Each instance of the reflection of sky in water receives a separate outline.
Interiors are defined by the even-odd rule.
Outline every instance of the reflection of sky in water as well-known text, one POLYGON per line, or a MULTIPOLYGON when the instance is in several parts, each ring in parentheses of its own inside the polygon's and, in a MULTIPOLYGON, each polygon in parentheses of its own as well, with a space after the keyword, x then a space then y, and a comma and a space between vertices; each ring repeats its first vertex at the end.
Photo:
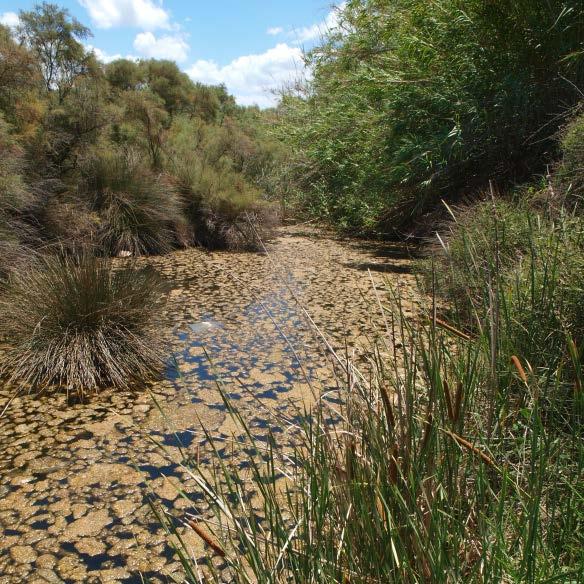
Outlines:
MULTIPOLYGON (((201 404, 201 408, 226 412, 226 408, 217 391, 219 382, 227 398, 244 411, 249 427, 260 445, 272 439, 284 439, 285 429, 267 410, 258 405, 258 400, 266 403, 271 411, 285 414, 289 422, 300 423, 305 418, 300 410, 291 411, 288 394, 296 384, 305 383, 307 374, 312 379, 315 372, 315 357, 318 347, 302 314, 284 285, 273 291, 237 310, 235 305, 231 311, 213 312, 213 306, 197 320, 193 322, 188 319, 174 331, 175 343, 174 364, 168 367, 166 378, 172 382, 179 395, 187 392, 191 403, 201 404)), ((191 453, 199 446, 204 446, 208 440, 201 434, 200 422, 195 419, 192 427, 176 432, 166 433, 154 430, 150 433, 164 446, 180 446, 191 453)), ((227 456, 232 452, 231 437, 216 431, 213 435, 220 441, 216 444, 218 454, 227 456), (224 448, 220 442, 223 438, 227 441, 224 448)), ((157 469, 145 464, 142 470, 153 476, 173 474, 173 468, 157 469)), ((242 469, 249 465, 244 455, 239 464, 242 469)))
POLYGON ((262 399, 274 399, 291 389, 294 383, 304 380, 304 374, 298 361, 299 357, 306 372, 312 371, 305 354, 308 328, 299 310, 287 299, 288 291, 282 288, 269 296, 246 306, 239 314, 220 319, 210 312, 197 322, 187 324, 175 332, 178 344, 185 347, 174 355, 180 372, 170 367, 166 377, 179 385, 186 385, 195 396, 200 386, 214 384, 218 377, 226 381, 225 390, 235 399, 241 399, 240 382, 253 389, 255 397, 262 399), (283 381, 267 384, 263 381, 251 378, 250 373, 259 369, 264 373, 277 372, 284 377, 283 381))

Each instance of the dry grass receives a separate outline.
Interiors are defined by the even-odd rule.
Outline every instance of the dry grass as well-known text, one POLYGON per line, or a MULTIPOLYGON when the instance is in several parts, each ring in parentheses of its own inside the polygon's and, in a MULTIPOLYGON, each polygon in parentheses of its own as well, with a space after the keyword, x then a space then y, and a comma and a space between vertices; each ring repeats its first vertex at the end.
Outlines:
POLYGON ((157 327, 160 323, 161 280, 153 270, 128 267, 114 271, 112 263, 85 253, 77 256, 52 256, 36 258, 27 268, 13 273, 5 292, 0 298, 0 335, 9 345, 0 368, 1 373, 10 381, 32 389, 64 388, 82 395, 107 386, 125 388, 156 375, 162 366, 160 332, 157 327))

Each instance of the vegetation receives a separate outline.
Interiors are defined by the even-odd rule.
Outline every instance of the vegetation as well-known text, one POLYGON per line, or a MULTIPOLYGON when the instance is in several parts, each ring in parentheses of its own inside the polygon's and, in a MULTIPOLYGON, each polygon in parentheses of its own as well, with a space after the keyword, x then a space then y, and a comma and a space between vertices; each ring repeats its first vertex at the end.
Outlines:
POLYGON ((4 155, 0 168, 0 213, 9 212, 35 229, 42 241, 59 241, 69 249, 90 245, 104 254, 128 251, 135 254, 160 253, 181 245, 199 243, 214 247, 255 247, 258 238, 250 234, 271 225, 276 212, 268 202, 262 180, 282 153, 267 136, 257 108, 239 108, 223 87, 207 87, 192 82, 173 62, 150 60, 136 62, 122 59, 103 65, 81 44, 92 33, 57 5, 44 3, 20 14, 20 24, 14 37, 6 27, 0 27, 0 146, 4 155), (238 229, 246 235, 245 241, 234 242, 228 231, 247 224, 251 218, 258 221, 253 230, 238 229))
MULTIPOLYGON (((583 79, 582 9, 579 3, 539 2, 390 2, 358 0, 348 2, 339 15, 340 23, 307 58, 315 73, 302 95, 285 95, 278 110, 279 132, 295 152, 278 179, 287 204, 346 229, 395 233, 412 220, 427 221, 439 234, 418 266, 429 309, 410 320, 396 295, 391 308, 379 303, 388 329, 365 366, 358 367, 337 355, 340 407, 320 399, 312 411, 297 411, 283 419, 274 413, 274 425, 287 424, 293 445, 254 439, 254 431, 221 386, 231 414, 246 436, 240 451, 248 463, 242 466, 218 457, 222 446, 207 435, 218 456, 212 473, 187 460, 186 471, 198 482, 212 511, 187 521, 208 546, 210 580, 223 581, 222 563, 227 562, 234 582, 580 582, 584 578, 582 477, 584 472, 583 426, 584 226, 581 210, 584 141, 581 90, 583 79), (443 213, 420 217, 438 203, 443 213)), ((177 535, 176 520, 154 503, 153 507, 175 543, 189 582, 198 582, 202 573, 177 535)))
MULTIPOLYGON (((387 327, 367 364, 356 365, 335 354, 340 395, 334 408, 325 400, 287 420, 292 446, 260 441, 224 392, 226 404, 247 438, 240 446, 249 458, 245 474, 217 453, 213 470, 185 459, 185 469, 201 488, 212 512, 188 523, 228 565, 234 582, 445 582, 580 582, 584 580, 583 426, 584 184, 584 6, 577 0, 349 0, 339 8, 338 23, 306 57, 312 76, 298 91, 285 93, 274 112, 238 107, 223 87, 196 85, 171 61, 121 59, 104 65, 82 45, 91 32, 58 6, 44 3, 22 14, 15 34, 0 25, 0 338, 4 343, 0 375, 28 389, 64 388, 82 395, 108 385, 125 388, 160 372, 158 303, 164 290, 155 272, 112 261, 109 256, 154 254, 193 244, 230 249, 256 249, 277 217, 278 199, 289 212, 325 219, 342 230, 388 236, 409 230, 439 233, 418 267, 429 308, 409 320, 396 293, 391 307, 379 302, 387 327)), ((176 549, 190 583, 202 581, 195 562, 179 544, 176 549)), ((180 544, 175 521, 154 505, 161 522, 180 544)), ((224 579, 210 560, 211 580, 224 579)))
MULTIPOLYGON (((584 406, 582 356, 584 285, 584 225, 580 217, 556 207, 552 185, 544 185, 543 191, 533 188, 517 201, 492 198, 459 212, 450 210, 456 218, 441 230, 440 242, 421 266, 430 296, 426 313, 406 317, 398 295, 391 304, 371 308, 382 311, 388 329, 372 353, 370 365, 361 369, 337 355, 340 408, 323 399, 310 411, 289 412, 285 419, 274 413, 273 426, 286 425, 294 440, 292 448, 281 445, 279 434, 261 442, 222 386, 232 416, 247 437, 240 447, 246 466, 218 460, 212 472, 187 462, 187 473, 200 483, 213 513, 190 519, 189 524, 209 546, 209 556, 222 559, 208 564, 210 580, 220 582, 225 575, 214 568, 227 561, 235 582, 518 582, 580 582, 584 576, 583 538, 584 512, 581 489, 584 466, 583 426, 584 406)), ((176 537, 178 555, 191 582, 199 582, 200 570, 176 537)), ((175 521, 153 505, 168 532, 176 535, 175 521)))
POLYGON ((282 153, 267 136, 257 108, 240 108, 222 86, 208 87, 194 83, 173 62, 150 60, 136 62, 122 59, 103 65, 83 44, 92 32, 59 6, 45 2, 19 14, 19 25, 14 32, 0 24, 0 340, 9 345, 2 355, 0 375, 31 389, 61 387, 83 394, 105 386, 124 387, 153 376, 161 367, 159 333, 153 333, 161 287, 153 274, 133 268, 114 269, 107 257, 164 253, 176 247, 197 244, 213 247, 257 249, 276 219, 275 203, 269 203, 263 186, 267 172, 282 153))
POLYGON ((0 370, 11 382, 18 382, 21 387, 39 390, 63 388, 82 396, 103 387, 129 387, 134 381, 147 379, 158 374, 162 366, 160 321, 156 308, 163 290, 161 281, 153 270, 126 267, 114 270, 111 263, 90 255, 41 257, 27 263, 26 270, 18 270, 12 276, 8 287, 0 297, 0 330, 10 343, 3 357, 0 370))
POLYGON ((420 229, 420 217, 443 199, 451 201, 485 187, 494 179, 502 189, 514 181, 529 180, 534 173, 544 171, 554 147, 554 136, 572 107, 580 100, 584 79, 584 9, 580 1, 548 0, 495 0, 486 3, 480 0, 398 0, 350 0, 339 12, 339 23, 306 58, 314 74, 300 93, 285 95, 280 108, 280 133, 296 154, 288 178, 296 187, 288 192, 289 204, 347 230, 395 234, 417 219, 416 228, 420 229))

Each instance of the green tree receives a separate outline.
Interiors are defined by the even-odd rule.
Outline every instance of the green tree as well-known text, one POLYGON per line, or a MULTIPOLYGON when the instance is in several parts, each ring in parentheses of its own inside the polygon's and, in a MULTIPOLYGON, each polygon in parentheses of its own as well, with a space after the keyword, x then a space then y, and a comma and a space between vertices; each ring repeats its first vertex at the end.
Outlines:
POLYGON ((163 100, 165 108, 171 116, 185 110, 189 107, 191 100, 191 96, 194 92, 194 84, 186 74, 180 71, 176 63, 166 60, 148 60, 141 63, 145 73, 144 77, 148 88, 163 100))
POLYGON ((91 36, 90 30, 69 14, 68 10, 59 8, 56 4, 44 3, 35 5, 33 11, 20 11, 20 23, 17 29, 17 34, 23 44, 38 56, 41 72, 47 92, 56 92, 61 102, 70 90, 78 76, 86 71, 88 66, 88 57, 81 41, 91 36))
POLYGON ((35 105, 38 105, 38 89, 40 85, 40 77, 38 73, 38 63, 34 55, 24 47, 17 44, 14 40, 9 29, 0 24, 0 110, 4 115, 6 120, 19 131, 23 131, 28 124, 38 121, 38 111, 35 113, 35 105))
POLYGON ((138 64, 128 59, 118 59, 106 65, 105 70, 106 77, 111 86, 118 91, 123 91, 136 90, 140 84, 144 82, 144 72, 142 67, 138 64))
POLYGON ((157 95, 147 90, 124 92, 123 101, 125 107, 122 124, 114 129, 114 138, 121 143, 125 142, 131 145, 140 147, 148 153, 152 168, 157 169, 161 168, 163 159, 163 149, 167 131, 170 125, 169 115, 165 109, 163 100, 157 95))

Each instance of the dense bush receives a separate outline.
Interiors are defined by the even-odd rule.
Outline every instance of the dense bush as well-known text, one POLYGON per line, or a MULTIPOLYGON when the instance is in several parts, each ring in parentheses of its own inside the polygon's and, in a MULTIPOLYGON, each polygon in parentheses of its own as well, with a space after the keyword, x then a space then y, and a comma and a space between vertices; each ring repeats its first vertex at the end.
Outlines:
POLYGON ((23 168, 23 152, 12 135, 9 126, 4 120, 0 112, 0 215, 4 216, 13 215, 27 207, 32 201, 32 196, 28 187, 25 183, 22 176, 23 168))
POLYGON ((262 171, 271 164, 270 155, 233 122, 228 122, 220 126, 210 126, 199 120, 192 120, 184 117, 176 120, 167 139, 167 172, 175 177, 184 201, 186 216, 194 231, 194 238, 201 244, 211 248, 256 249, 261 245, 259 239, 267 238, 277 219, 276 205, 263 198, 260 190, 262 171))
POLYGON ((275 216, 267 204, 266 179, 276 159, 274 141, 258 128, 261 117, 257 108, 240 108, 222 86, 208 87, 194 83, 173 62, 152 60, 134 61, 120 59, 104 66, 82 44, 91 32, 66 11, 53 4, 44 3, 20 14, 21 24, 14 34, 0 24, 0 154, 0 213, 5 224, 24 221, 38 231, 39 236, 73 250, 90 245, 105 253, 162 253, 176 246, 195 243, 219 247, 258 248, 259 239, 239 227, 248 224, 248 217, 256 218, 255 232, 267 235, 266 218, 275 216), (43 51, 47 45, 55 50, 43 51))
POLYGON ((543 168, 554 145, 553 136, 563 122, 563 114, 581 98, 580 90, 584 84, 584 9, 578 1, 542 0, 442 0, 430 3, 423 0, 352 0, 340 11, 339 23, 307 57, 314 74, 301 95, 286 95, 280 108, 282 135, 297 153, 296 173, 300 204, 316 215, 327 218, 344 228, 393 231, 445 197, 451 199, 485 185, 489 179, 505 182, 526 178, 543 168))
POLYGON ((162 284, 155 271, 126 267, 115 269, 110 262, 88 254, 38 257, 23 269, 12 273, 9 283, 0 298, 0 337, 10 344, 3 354, 0 371, 5 378, 32 390, 45 390, 65 388, 82 396, 103 387, 127 387, 156 375, 162 367, 160 329, 157 325, 162 284))

